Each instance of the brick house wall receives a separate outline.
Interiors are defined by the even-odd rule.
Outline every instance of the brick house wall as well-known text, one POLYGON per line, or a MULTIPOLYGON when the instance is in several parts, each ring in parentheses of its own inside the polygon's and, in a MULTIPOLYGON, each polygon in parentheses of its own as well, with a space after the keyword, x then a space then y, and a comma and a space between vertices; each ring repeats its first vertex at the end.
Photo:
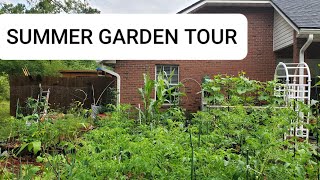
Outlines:
POLYGON ((149 73, 151 78, 155 78, 155 66, 158 64, 164 64, 179 65, 179 79, 184 85, 182 91, 186 93, 186 97, 183 97, 180 104, 189 111, 194 112, 198 110, 201 106, 201 95, 198 93, 201 89, 198 83, 201 83, 204 76, 211 76, 219 74, 227 74, 236 75, 241 71, 246 71, 248 78, 264 81, 273 79, 275 67, 275 55, 273 51, 273 8, 243 7, 212 7, 208 8, 199 9, 199 13, 242 13, 248 18, 248 53, 246 59, 239 61, 194 61, 190 60, 176 61, 117 61, 115 67, 115 71, 121 75, 121 103, 128 103, 134 106, 142 103, 137 89, 143 86, 143 73, 149 73))

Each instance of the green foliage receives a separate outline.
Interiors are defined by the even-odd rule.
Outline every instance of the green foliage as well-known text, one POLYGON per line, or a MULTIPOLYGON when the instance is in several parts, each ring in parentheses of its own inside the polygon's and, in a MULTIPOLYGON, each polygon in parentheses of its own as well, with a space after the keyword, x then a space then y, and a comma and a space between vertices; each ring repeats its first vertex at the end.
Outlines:
POLYGON ((19 171, 18 174, 15 174, 11 172, 6 168, 0 169, 0 179, 35 179, 37 177, 37 173, 40 171, 40 167, 27 164, 22 164, 24 165, 20 165, 19 171))
POLYGON ((6 119, 10 117, 10 111, 9 113, 10 109, 10 102, 8 101, 0 101, 0 108, 1 106, 0 111, 0 123, 6 119))
POLYGON ((83 146, 77 150, 76 159, 76 163, 73 170, 73 176, 65 178, 84 179, 106 179, 127 178, 131 179, 144 178, 144 179, 165 177, 168 172, 173 180, 176 176, 182 172, 176 172, 175 170, 182 170, 186 173, 187 171, 183 169, 183 165, 187 165, 188 161, 181 158, 185 155, 187 155, 179 141, 189 137, 182 133, 185 128, 175 129, 173 133, 169 131, 164 127, 158 127, 152 130, 146 125, 136 126, 133 120, 130 120, 124 117, 120 119, 116 118, 117 116, 112 115, 113 118, 108 120, 106 124, 97 131, 93 131, 87 135, 81 143, 83 146), (175 158, 176 154, 181 154, 182 156, 178 158, 175 158), (182 134, 178 136, 172 136, 172 135, 182 134), (166 160, 170 160, 170 162, 165 163, 166 160), (185 161, 185 163, 180 163, 181 161, 185 161), (86 156, 90 153, 90 157, 86 156))
POLYGON ((65 60, 63 61, 57 60, 51 61, 47 60, 39 61, 17 61, 5 60, 7 61, 0 60, 0 73, 5 73, 11 75, 23 75, 23 73, 22 68, 27 67, 32 77, 33 76, 39 75, 44 76, 58 76, 62 75, 58 72, 61 70, 93 70, 95 69, 97 65, 95 61, 80 60, 76 61, 69 61, 65 60))
POLYGON ((143 112, 141 111, 140 115, 142 116, 141 118, 146 120, 146 121, 152 118, 153 114, 153 107, 154 101, 152 98, 152 93, 154 89, 154 85, 155 83, 151 78, 150 80, 150 76, 146 74, 144 74, 144 84, 143 88, 139 88, 138 90, 140 94, 143 101, 143 112))
POLYGON ((27 148, 29 152, 34 152, 32 153, 37 154, 41 149, 41 142, 39 141, 32 141, 34 142, 26 143, 22 144, 18 152, 17 151, 17 155, 21 153, 21 151, 22 151, 27 148))
POLYGON ((155 80, 150 79, 149 75, 144 74, 144 86, 138 89, 140 95, 143 102, 143 108, 138 108, 139 112, 139 119, 149 124, 150 123, 160 122, 164 119, 161 119, 162 115, 161 109, 164 104, 169 104, 174 108, 178 103, 180 97, 184 95, 177 90, 183 85, 181 84, 170 86, 170 80, 173 74, 169 75, 163 74, 158 75, 157 79, 155 80), (153 98, 153 93, 156 92, 156 98, 153 98))
POLYGON ((0 72, 0 102, 5 100, 9 100, 10 93, 9 82, 8 75, 6 74, 1 74, 0 72))
MULTIPOLYGON (((108 116, 97 121, 94 129, 92 120, 85 118, 86 112, 79 101, 70 109, 69 114, 59 116, 58 112, 49 114, 46 121, 27 125, 23 121, 12 118, 6 118, 0 127, 0 142, 20 142, 19 146, 11 151, 9 155, 17 155, 21 156, 26 152, 33 155, 42 166, 28 165, 20 165, 20 170, 18 174, 4 168, 0 172, 0 178, 7 179, 23 178, 40 179, 203 179, 317 179, 319 166, 318 161, 318 148, 308 142, 295 137, 284 141, 283 136, 292 126, 302 125, 300 123, 290 124, 297 121, 299 115, 291 108, 272 106, 279 103, 278 99, 272 97, 274 82, 269 82, 265 84, 242 77, 218 77, 203 84, 211 96, 219 95, 234 97, 220 102, 233 104, 233 108, 217 108, 198 112, 193 114, 193 118, 186 121, 184 110, 177 106, 173 106, 167 109, 161 109, 167 98, 161 98, 171 93, 165 78, 160 77, 155 81, 145 75, 145 85, 140 91, 144 105, 139 114, 145 120, 139 122, 132 118, 130 105, 117 106, 113 105, 108 106, 108 116), (243 105, 252 105, 257 101, 267 101, 270 105, 263 108, 244 107, 243 105), (155 89, 160 92, 161 97, 153 100, 152 95, 155 89)), ((300 110, 307 115, 310 110, 308 106, 299 103, 300 110)), ((318 133, 318 128, 311 124, 307 127, 314 132, 318 133)))
MULTIPOLYGON (((130 106, 113 106, 114 110, 108 119, 100 120, 99 127, 89 132, 79 139, 79 127, 83 124, 73 118, 65 117, 58 120, 45 123, 32 124, 28 127, 21 123, 6 127, 17 128, 10 133, 12 137, 19 137, 24 143, 20 149, 26 148, 33 153, 41 152, 36 161, 42 163, 44 167, 30 166, 22 166, 21 177, 27 177, 49 179, 55 178, 68 179, 187 179, 192 177, 199 179, 210 179, 218 177, 224 179, 316 179, 317 173, 316 148, 306 142, 300 142, 294 139, 283 140, 282 136, 290 126, 290 121, 297 116, 296 112, 288 108, 277 108, 271 107, 264 109, 250 109, 239 106, 231 109, 216 109, 206 112, 195 113, 190 125, 185 127, 183 116, 176 116, 177 119, 168 118, 167 122, 162 125, 152 126, 145 124, 140 124, 129 118, 130 106), (60 153, 58 149, 64 149, 65 154, 60 153), (49 149, 55 149, 54 153, 50 153, 49 149)), ((7 171, 3 170, 6 177, 16 177, 7 171)), ((178 110, 172 109, 167 111, 176 115, 178 110)), ((20 122, 11 118, 12 123, 20 122)))
POLYGON ((90 6, 87 0, 68 0, 64 1, 54 0, 34 0, 30 1, 26 1, 24 4, 20 3, 19 3, 15 5, 8 3, 0 3, 0 14, 25 14, 32 13, 30 14, 40 13, 45 14, 66 13, 79 13, 94 14, 99 13, 101 12, 97 9, 90 6))
POLYGON ((203 83, 202 86, 206 101, 210 105, 241 105, 239 104, 246 105, 267 105, 272 104, 283 105, 283 99, 279 98, 273 96, 273 92, 276 82, 272 81, 266 82, 267 83, 257 81, 255 80, 251 80, 244 76, 246 73, 240 73, 237 77, 225 75, 225 76, 221 75, 217 75, 210 79, 206 78, 203 83))
POLYGON ((39 171, 40 171, 40 167, 31 165, 22 165, 21 171, 22 169, 21 175, 21 179, 34 179, 39 171))
POLYGON ((87 114, 89 114, 89 110, 88 110, 84 108, 83 107, 83 103, 79 101, 76 101, 72 103, 71 102, 70 107, 68 111, 68 114, 71 114, 75 116, 76 117, 86 117, 90 116, 87 114))
MULTIPOLYGON (((30 114, 26 116, 23 117, 24 120, 26 120, 26 122, 35 121, 39 121, 42 116, 41 111, 42 113, 44 109, 49 108, 47 104, 45 102, 45 97, 42 97, 43 99, 39 101, 37 99, 31 98, 29 97, 26 101, 26 107, 28 111, 30 114)), ((18 116, 24 116, 20 114, 19 114, 18 116)))
POLYGON ((27 151, 37 155, 38 152, 45 153, 52 150, 57 151, 65 150, 71 147, 72 143, 71 142, 78 138, 81 134, 91 128, 92 128, 92 121, 88 119, 82 117, 78 117, 71 115, 65 115, 61 116, 54 114, 53 115, 49 114, 46 121, 37 123, 33 122, 26 124, 26 121, 16 119, 12 117, 6 119, 2 121, 2 125, 0 128, 0 142, 7 142, 17 144, 19 145, 13 149, 12 153, 19 156, 22 152, 27 151), (57 117, 60 119, 56 119, 57 117))
POLYGON ((199 179, 213 179, 217 177, 221 179, 301 179, 307 178, 312 179, 316 178, 316 169, 315 148, 307 143, 290 140, 282 140, 283 133, 287 131, 291 119, 296 118, 296 113, 288 108, 246 109, 241 106, 230 110, 224 109, 216 109, 209 112, 197 112, 190 126, 184 126, 184 121, 170 121, 165 125, 151 126, 144 124, 139 125, 134 120, 128 119, 127 108, 113 112, 110 118, 100 124, 100 128, 94 130, 85 135, 78 143, 75 154, 49 156, 51 160, 51 173, 57 175, 63 179, 188 179, 192 177, 199 179), (248 167, 248 178, 246 173, 248 167))

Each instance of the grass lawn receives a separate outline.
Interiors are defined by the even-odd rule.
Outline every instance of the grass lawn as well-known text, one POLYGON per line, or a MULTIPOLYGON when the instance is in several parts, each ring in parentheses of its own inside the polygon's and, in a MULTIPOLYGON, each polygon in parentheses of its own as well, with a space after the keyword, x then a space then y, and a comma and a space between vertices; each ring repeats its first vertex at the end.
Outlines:
POLYGON ((8 101, 0 101, 0 122, 5 119, 5 118, 10 117, 10 102, 8 101))

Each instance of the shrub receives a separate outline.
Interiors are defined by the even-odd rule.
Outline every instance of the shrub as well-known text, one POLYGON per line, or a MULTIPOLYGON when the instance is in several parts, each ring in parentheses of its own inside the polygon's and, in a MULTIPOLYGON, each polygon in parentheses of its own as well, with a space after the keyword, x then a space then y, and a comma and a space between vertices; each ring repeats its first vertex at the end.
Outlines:
POLYGON ((10 93, 9 95, 10 92, 8 76, 7 74, 0 74, 0 101, 3 100, 9 100, 9 97, 10 93))

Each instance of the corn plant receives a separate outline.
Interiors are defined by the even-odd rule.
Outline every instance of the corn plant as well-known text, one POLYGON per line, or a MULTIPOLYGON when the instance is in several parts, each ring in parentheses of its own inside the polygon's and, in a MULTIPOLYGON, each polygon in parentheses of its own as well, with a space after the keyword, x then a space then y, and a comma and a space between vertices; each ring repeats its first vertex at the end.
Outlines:
POLYGON ((144 77, 144 85, 143 87, 138 89, 140 95, 143 103, 143 108, 138 108, 140 118, 145 122, 149 124, 150 123, 157 121, 159 122, 161 119, 161 113, 162 115, 161 109, 165 103, 167 103, 175 105, 179 99, 179 97, 183 95, 183 93, 177 92, 178 88, 182 86, 182 84, 171 86, 169 82, 172 76, 172 74, 169 76, 165 74, 161 73, 157 78, 156 80, 152 80, 149 75, 145 74, 143 75, 144 77), (156 92, 156 96, 154 99, 152 95, 154 91, 156 92))

